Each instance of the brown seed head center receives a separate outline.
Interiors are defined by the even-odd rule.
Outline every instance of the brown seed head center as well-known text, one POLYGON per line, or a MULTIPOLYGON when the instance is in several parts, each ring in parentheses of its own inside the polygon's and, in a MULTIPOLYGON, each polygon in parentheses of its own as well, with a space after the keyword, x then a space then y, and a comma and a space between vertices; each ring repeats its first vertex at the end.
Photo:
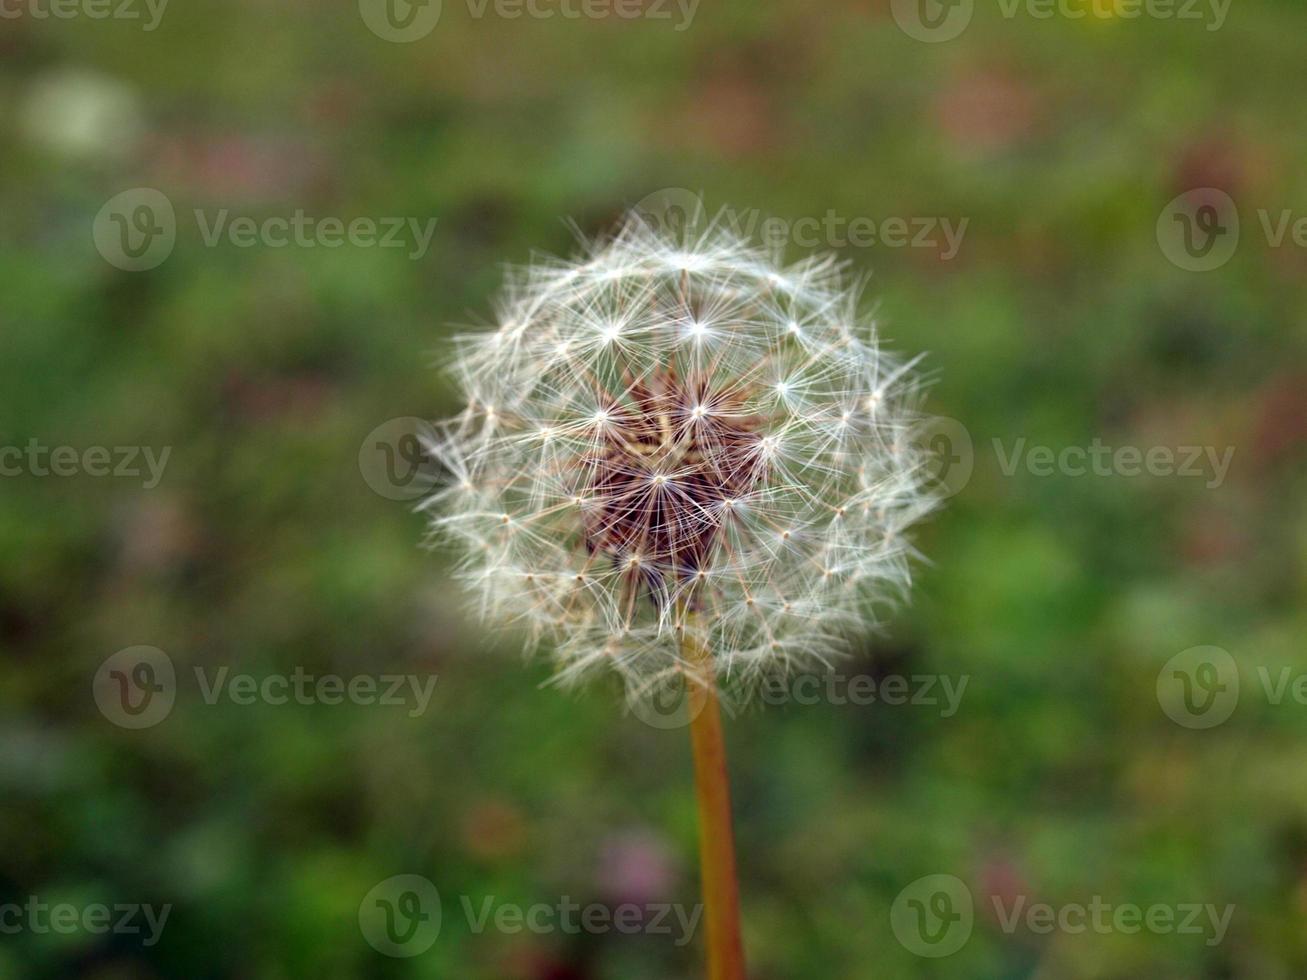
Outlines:
POLYGON ((585 461, 590 471, 588 497, 594 504, 584 515, 585 542, 590 551, 601 553, 631 575, 631 588, 645 584, 656 601, 669 580, 689 578, 709 566, 725 524, 765 474, 765 463, 759 451, 761 418, 745 410, 745 391, 713 391, 704 378, 679 379, 672 370, 662 370, 646 381, 631 385, 621 403, 607 405, 608 422, 593 454, 585 461))

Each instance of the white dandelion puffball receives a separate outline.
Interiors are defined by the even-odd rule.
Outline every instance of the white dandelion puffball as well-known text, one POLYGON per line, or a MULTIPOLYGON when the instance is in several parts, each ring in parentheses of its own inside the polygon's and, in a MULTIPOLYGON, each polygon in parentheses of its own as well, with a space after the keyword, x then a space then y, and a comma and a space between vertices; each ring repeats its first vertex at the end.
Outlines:
POLYGON ((548 644, 564 681, 614 669, 635 695, 680 677, 680 631, 690 628, 710 653, 718 681, 733 686, 824 662, 872 617, 879 601, 903 595, 913 552, 904 531, 932 508, 929 457, 918 443, 920 387, 911 362, 881 351, 874 322, 858 313, 859 290, 830 255, 785 266, 718 224, 671 235, 632 215, 613 238, 594 243, 574 262, 542 261, 511 272, 501 301, 499 328, 459 338, 454 370, 468 402, 462 413, 438 430, 427 447, 450 475, 424 505, 440 539, 457 541, 465 555, 461 573, 475 589, 487 618, 520 622, 532 643, 548 644))

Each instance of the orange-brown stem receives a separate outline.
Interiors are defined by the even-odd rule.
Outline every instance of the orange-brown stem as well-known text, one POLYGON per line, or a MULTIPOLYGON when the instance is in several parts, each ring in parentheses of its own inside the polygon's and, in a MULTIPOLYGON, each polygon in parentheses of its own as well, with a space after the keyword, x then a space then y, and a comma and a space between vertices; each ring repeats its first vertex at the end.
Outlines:
POLYGON ((705 907, 709 980, 745 980, 744 959, 740 927, 739 897, 724 738, 711 654, 687 627, 682 636, 681 650, 687 663, 688 704, 695 770, 700 836, 702 894, 705 907))

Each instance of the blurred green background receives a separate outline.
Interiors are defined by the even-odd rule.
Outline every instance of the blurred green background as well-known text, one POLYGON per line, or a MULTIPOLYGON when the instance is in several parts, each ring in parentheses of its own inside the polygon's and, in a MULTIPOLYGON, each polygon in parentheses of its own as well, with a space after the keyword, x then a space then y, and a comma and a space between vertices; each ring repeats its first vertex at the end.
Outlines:
POLYGON ((172 2, 157 21, 39 17, 43 0, 8 0, 0 27, 0 447, 172 447, 162 479, 39 475, 24 461, 0 485, 0 903, 172 905, 160 938, 24 927, 0 933, 0 976, 119 978, 433 977, 580 980, 699 977, 702 937, 476 931, 461 904, 697 902, 695 817, 687 733, 644 724, 604 685, 573 696, 539 688, 547 671, 468 619, 446 555, 422 550, 423 518, 368 485, 359 451, 387 420, 449 414, 457 395, 434 368, 452 326, 488 319, 504 263, 573 250, 574 232, 603 233, 626 208, 663 187, 702 190, 708 203, 775 216, 968 220, 955 257, 928 247, 830 244, 862 274, 896 348, 930 352, 931 410, 963 422, 975 449, 972 477, 916 538, 924 555, 911 605, 839 668, 845 674, 968 677, 956 715, 925 705, 790 704, 755 707, 728 722, 747 943, 752 977, 1282 979, 1307 974, 1307 705, 1265 696, 1256 671, 1306 673, 1307 249, 1262 227, 1307 216, 1306 11, 1294 0, 1238 0, 1219 25, 1207 5, 1182 16, 1039 16, 980 0, 959 37, 927 43, 899 25, 912 9, 883 0, 818 4, 703 0, 692 15, 647 3, 638 17, 540 18, 446 0, 437 26, 410 44, 381 37, 354 3, 172 2), (193 672, 439 676, 429 707, 205 702, 193 672), (1235 905, 1226 936, 1003 931, 992 897, 1033 902, 1235 905), (1003 472, 1014 445, 1083 446, 1235 446, 1226 479, 1003 472), (206 244, 203 223, 229 216, 437 219, 429 249, 206 244), (894 937, 890 904, 916 878, 941 872, 965 881, 975 900, 974 934, 949 958, 922 958, 894 937), (444 900, 439 940, 411 958, 384 957, 364 940, 359 904, 377 883, 404 872, 430 878, 444 900), (1197 644, 1229 650, 1244 682, 1237 711, 1210 731, 1175 724, 1158 703, 1159 670, 1197 644), (98 708, 92 682, 110 654, 142 644, 163 649, 177 670, 176 704, 156 726, 130 730, 98 708), (1171 261, 1156 228, 1170 201, 1195 187, 1225 191, 1242 217, 1238 249, 1216 269, 1194 273, 1171 261), (176 208, 176 247, 153 269, 124 272, 97 250, 92 223, 116 194, 144 186, 176 208))

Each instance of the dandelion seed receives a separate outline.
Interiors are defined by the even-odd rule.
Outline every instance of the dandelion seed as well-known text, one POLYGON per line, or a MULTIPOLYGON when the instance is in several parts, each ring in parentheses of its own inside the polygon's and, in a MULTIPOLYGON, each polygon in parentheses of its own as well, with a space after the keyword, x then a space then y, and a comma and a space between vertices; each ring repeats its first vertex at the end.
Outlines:
POLYGON ((857 317, 858 291, 828 256, 783 267, 721 225, 670 236, 632 217, 612 238, 592 244, 579 262, 542 262, 510 273, 496 331, 459 338, 453 373, 467 395, 465 412, 445 425, 431 449, 457 478, 425 504, 439 531, 464 547, 463 577, 481 593, 481 607, 526 626, 529 637, 552 648, 561 680, 572 684, 600 671, 617 671, 632 693, 647 692, 685 669, 681 648, 690 622, 718 680, 746 688, 769 673, 823 665, 872 604, 904 595, 913 551, 902 536, 933 507, 924 455, 911 438, 921 419, 915 365, 881 349, 873 321, 857 317))

